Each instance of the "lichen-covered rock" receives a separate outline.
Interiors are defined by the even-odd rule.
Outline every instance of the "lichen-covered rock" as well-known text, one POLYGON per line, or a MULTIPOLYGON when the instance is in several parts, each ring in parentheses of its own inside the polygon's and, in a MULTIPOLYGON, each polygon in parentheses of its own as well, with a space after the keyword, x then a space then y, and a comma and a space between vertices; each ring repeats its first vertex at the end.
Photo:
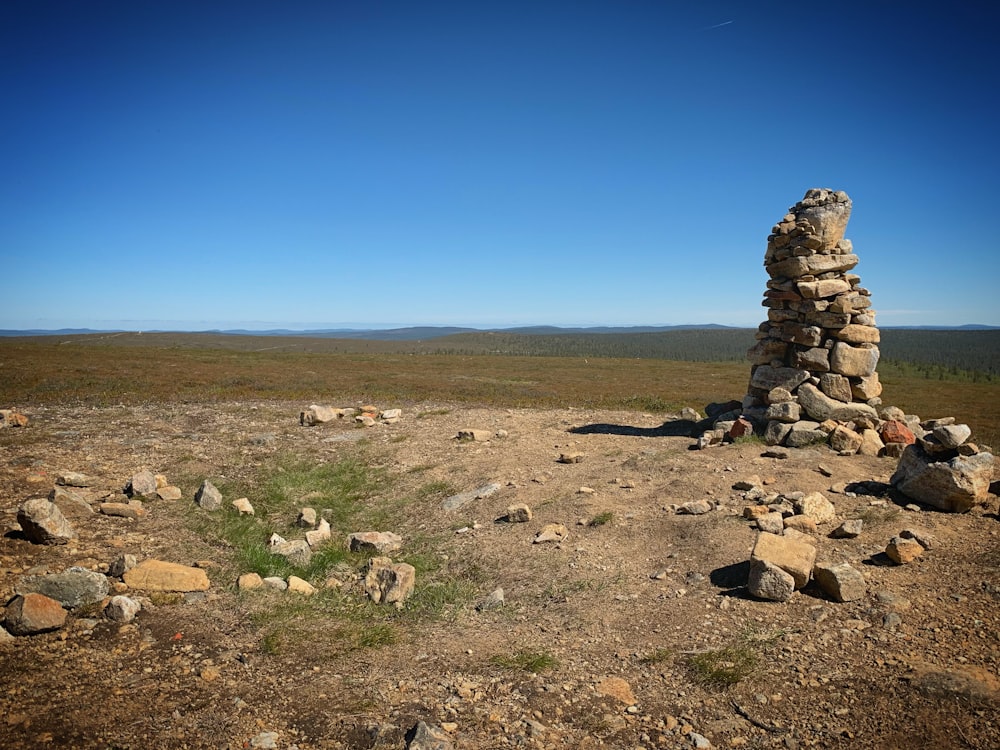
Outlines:
POLYGON ((33 543, 48 545, 62 545, 77 537, 76 531, 57 506, 46 498, 34 498, 26 501, 18 510, 17 519, 26 538, 33 543))
POLYGON ((994 458, 992 454, 984 452, 969 456, 958 455, 946 460, 928 454, 921 446, 914 444, 906 448, 890 481, 901 493, 915 500, 948 512, 965 512, 986 500, 993 474, 994 458))

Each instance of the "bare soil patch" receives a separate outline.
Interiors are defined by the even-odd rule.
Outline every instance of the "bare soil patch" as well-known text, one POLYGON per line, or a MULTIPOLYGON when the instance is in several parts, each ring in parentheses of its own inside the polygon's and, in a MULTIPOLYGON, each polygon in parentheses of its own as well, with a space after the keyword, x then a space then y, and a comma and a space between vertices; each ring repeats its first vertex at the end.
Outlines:
MULTIPOLYGON (((100 571, 122 552, 207 567, 213 586, 204 596, 150 596, 134 624, 117 625, 95 609, 73 612, 64 630, 0 643, 0 737, 8 747, 145 748, 243 748, 262 732, 275 731, 279 748, 402 748, 416 721, 448 726, 456 748, 691 748, 697 732, 718 747, 1000 747, 997 677, 1000 672, 1000 529, 995 495, 986 507, 961 516, 904 509, 891 498, 843 490, 854 482, 887 482, 895 460, 838 456, 826 449, 790 451, 787 459, 763 458, 764 446, 751 442, 698 452, 659 415, 576 408, 481 408, 442 402, 408 404, 399 423, 364 429, 345 421, 311 427, 297 424, 301 401, 208 401, 118 406, 33 406, 30 427, 0 431, 0 600, 7 602, 22 574, 79 565, 100 571), (337 599, 236 591, 237 553, 213 529, 235 514, 228 501, 264 491, 269 471, 292 460, 315 466, 352 460, 379 470, 359 512, 379 514, 418 564, 419 603, 392 614, 371 605, 349 583, 337 599), (810 586, 785 605, 752 600, 745 592, 746 565, 756 532, 741 515, 745 502, 733 484, 756 474, 772 492, 821 491, 836 504, 839 519, 864 517, 864 530, 856 540, 815 536, 820 559, 849 562, 865 574, 868 596, 838 605, 810 586), (138 522, 98 514, 73 517, 80 539, 58 548, 31 544, 17 531, 16 509, 27 497, 48 494, 59 471, 92 474, 99 482, 81 493, 92 503, 117 492, 141 467, 164 474, 185 492, 181 502, 150 501, 138 522), (939 544, 910 566, 889 566, 881 554, 889 538, 908 526, 932 532, 939 544), (224 509, 209 514, 193 506, 194 491, 205 477, 224 488, 224 509), (454 511, 443 510, 444 498, 491 483, 501 490, 454 511), (563 523, 570 534, 561 544, 531 542, 545 523, 563 523), (717 508, 702 516, 676 515, 671 505, 709 498, 717 508), (507 433, 483 443, 454 440, 463 427, 507 433), (513 503, 527 503, 534 519, 518 524, 499 521, 513 503), (625 680, 635 702, 605 694, 608 677, 625 680), (506 592, 503 608, 476 608, 498 586, 506 592), (581 453, 580 463, 558 463, 560 453, 581 453), (420 588, 432 580, 437 601, 420 588)), ((365 559, 346 557, 339 570, 360 569, 365 559)), ((374 529, 335 527, 335 546, 350 532, 374 529)))

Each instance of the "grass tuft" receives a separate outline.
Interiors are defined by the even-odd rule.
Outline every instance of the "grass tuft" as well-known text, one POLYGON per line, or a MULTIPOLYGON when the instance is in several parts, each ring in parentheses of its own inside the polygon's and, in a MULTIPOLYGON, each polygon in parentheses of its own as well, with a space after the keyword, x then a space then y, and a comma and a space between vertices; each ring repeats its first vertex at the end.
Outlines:
POLYGON ((491 658, 490 662, 495 665, 507 669, 526 671, 537 674, 558 666, 558 662, 551 654, 541 651, 520 651, 511 655, 497 655, 491 658))

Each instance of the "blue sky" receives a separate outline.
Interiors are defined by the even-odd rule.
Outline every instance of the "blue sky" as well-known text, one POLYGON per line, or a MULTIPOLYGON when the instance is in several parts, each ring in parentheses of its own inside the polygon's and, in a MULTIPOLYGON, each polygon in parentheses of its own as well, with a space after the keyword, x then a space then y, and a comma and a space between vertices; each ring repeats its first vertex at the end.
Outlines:
POLYGON ((0 328, 372 327, 432 324, 487 326, 717 323, 755 327, 765 317, 763 256, 770 227, 812 186, 846 190, 855 202, 849 231, 881 325, 1000 323, 997 186, 1000 10, 984 3, 625 2, 254 2, 148 2, 8 0, 0 5, 0 165, 0 255, 6 284, 0 299, 0 328))

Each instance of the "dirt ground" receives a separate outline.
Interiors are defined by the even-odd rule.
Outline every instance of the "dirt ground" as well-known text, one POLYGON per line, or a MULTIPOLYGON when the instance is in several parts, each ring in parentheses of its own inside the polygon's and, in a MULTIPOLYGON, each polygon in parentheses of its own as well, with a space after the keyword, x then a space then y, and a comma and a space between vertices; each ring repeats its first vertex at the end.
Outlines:
POLYGON ((895 469, 895 459, 839 456, 825 448, 790 450, 787 459, 761 457, 766 447, 753 441, 696 452, 682 430, 659 416, 607 411, 478 409, 445 404, 408 404, 399 423, 359 429, 349 421, 300 427, 298 403, 241 403, 105 408, 40 408, 29 411, 30 426, 0 430, 0 601, 8 602, 21 575, 77 565, 103 571, 121 552, 208 567, 210 591, 178 601, 149 600, 134 622, 122 625, 103 617, 99 607, 71 613, 61 631, 0 641, 0 743, 3 747, 180 748, 403 748, 417 721, 444 727, 455 748, 689 748, 708 741, 715 747, 997 748, 1000 739, 1000 528, 995 494, 984 507, 960 516, 903 507, 906 502, 878 490, 895 469), (226 550, 206 543, 187 522, 199 480, 216 477, 239 485, 279 452, 329 462, 361 445, 397 479, 390 492, 405 492, 409 483, 437 481, 463 492, 494 482, 500 491, 448 512, 436 496, 408 509, 390 529, 407 539, 418 533, 440 540, 441 554, 477 564, 476 598, 448 618, 409 623, 397 641, 328 658, 319 643, 276 654, 268 650, 225 563, 226 550), (756 601, 745 590, 749 556, 757 531, 741 514, 747 502, 733 484, 757 475, 768 493, 823 492, 837 507, 838 519, 815 534, 819 560, 849 562, 864 574, 869 593, 857 602, 834 603, 811 584, 786 603, 756 601), (82 493, 94 504, 116 492, 142 467, 164 474, 184 491, 180 502, 150 501, 138 522, 96 514, 72 518, 80 539, 63 547, 31 544, 21 533, 15 515, 26 498, 48 494, 58 473, 77 470, 98 479, 82 493), (904 528, 924 529, 938 542, 911 565, 893 566, 882 554, 889 539, 904 528), (748 654, 757 660, 742 679, 730 686, 712 685, 696 665, 706 653, 736 662, 748 654), (866 520, 856 539, 830 539, 832 526, 849 517, 866 520), (561 543, 531 543, 545 523, 563 523, 570 533, 561 543), (537 673, 496 657, 531 653, 549 659, 537 673), (513 503, 526 503, 535 515, 529 523, 497 523, 513 503), (676 514, 672 506, 706 498, 716 507, 702 516, 676 514), (458 442, 454 435, 467 427, 494 434, 488 442, 458 442), (502 609, 476 608, 498 586, 506 593, 502 609), (581 453, 579 463, 558 463, 562 453, 581 453))

